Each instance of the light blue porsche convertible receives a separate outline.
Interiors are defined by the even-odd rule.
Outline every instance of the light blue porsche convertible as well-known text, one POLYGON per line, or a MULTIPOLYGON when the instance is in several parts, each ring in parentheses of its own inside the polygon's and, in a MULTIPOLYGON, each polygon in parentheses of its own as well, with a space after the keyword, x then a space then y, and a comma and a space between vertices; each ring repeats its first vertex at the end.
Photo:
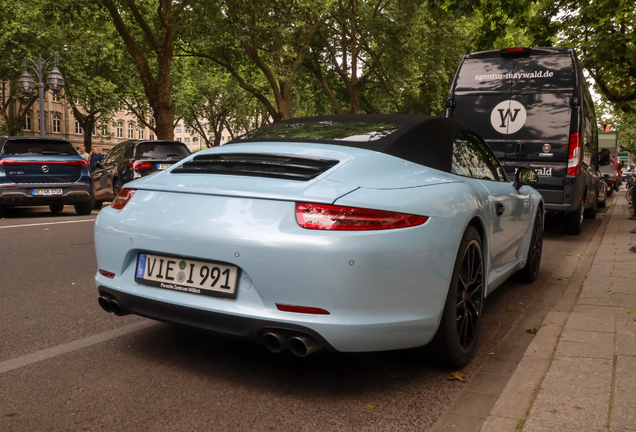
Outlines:
POLYGON ((182 324, 261 343, 274 353, 288 349, 302 357, 323 348, 345 352, 392 350, 429 345, 447 365, 459 366, 468 362, 474 350, 486 297, 514 273, 532 282, 538 275, 542 249, 544 203, 532 186, 539 180, 535 171, 521 167, 512 182, 484 141, 467 127, 451 119, 425 116, 379 115, 346 115, 294 119, 274 123, 239 137, 227 145, 196 153, 166 170, 127 184, 111 205, 101 210, 94 227, 98 268, 96 282, 101 308, 116 315, 135 314, 166 322, 182 324))

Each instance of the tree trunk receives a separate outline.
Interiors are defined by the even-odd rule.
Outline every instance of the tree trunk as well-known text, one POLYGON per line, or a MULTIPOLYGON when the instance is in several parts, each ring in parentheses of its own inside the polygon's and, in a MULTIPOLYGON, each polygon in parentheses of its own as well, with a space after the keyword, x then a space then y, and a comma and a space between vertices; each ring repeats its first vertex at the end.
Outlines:
POLYGON ((153 107, 153 117, 155 121, 155 127, 154 129, 158 140, 174 140, 174 127, 173 122, 174 118, 172 106, 158 106, 157 108, 153 107))
POLYGON ((90 153, 92 146, 92 131, 95 124, 94 119, 86 118, 82 125, 83 131, 84 145, 86 148, 86 153, 90 153))

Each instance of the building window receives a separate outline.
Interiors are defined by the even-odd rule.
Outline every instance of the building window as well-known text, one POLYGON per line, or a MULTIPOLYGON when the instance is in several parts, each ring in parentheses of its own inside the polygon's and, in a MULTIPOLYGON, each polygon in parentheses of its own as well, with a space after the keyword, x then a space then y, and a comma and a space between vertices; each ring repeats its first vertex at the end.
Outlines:
POLYGON ((31 129, 31 117, 29 113, 26 113, 25 115, 23 129, 24 130, 30 131, 31 129))
POLYGON ((154 140, 155 138, 154 139, 154 135, 151 131, 149 134, 149 138, 150 140, 154 140))
POLYGON ((185 128, 185 132, 188 134, 191 134, 192 133, 192 129, 190 127, 186 126, 185 128))
POLYGON ((123 138, 123 121, 122 123, 121 121, 117 123, 117 138, 123 138))
POLYGON ((181 142, 182 140, 179 136, 178 138, 177 136, 176 141, 181 142))
POLYGON ((102 131, 102 135, 105 136, 109 134, 109 128, 108 123, 107 121, 103 121, 101 127, 102 131))
POLYGON ((134 125, 133 123, 129 123, 128 128, 128 137, 129 139, 133 139, 134 137, 134 125))
POLYGON ((53 102, 60 102, 58 95, 59 94, 54 93, 53 96, 53 102))
POLYGON ((75 120, 75 133, 78 134, 82 134, 83 132, 82 128, 77 120, 75 120))
POLYGON ((185 143, 188 144, 190 143, 190 138, 188 137, 185 138, 185 143))
POLYGON ((53 116, 53 132, 56 133, 60 133, 61 131, 61 116, 56 114, 56 115, 53 116))
POLYGON ((139 139, 144 139, 144 131, 143 127, 140 127, 138 131, 139 139))
POLYGON ((179 124, 179 126, 177 126, 176 131, 176 133, 182 133, 182 128, 179 124))

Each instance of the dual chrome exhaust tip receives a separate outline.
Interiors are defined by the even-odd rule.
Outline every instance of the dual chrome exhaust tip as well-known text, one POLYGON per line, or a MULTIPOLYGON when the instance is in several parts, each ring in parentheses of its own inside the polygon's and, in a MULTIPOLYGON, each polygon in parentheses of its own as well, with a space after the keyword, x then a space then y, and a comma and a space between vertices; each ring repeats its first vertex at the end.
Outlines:
POLYGON ((274 331, 267 331, 263 336, 263 343, 268 350, 274 353, 279 353, 288 349, 295 355, 299 357, 305 357, 322 349, 322 345, 313 338, 307 335, 301 334, 295 334, 290 336, 274 331))

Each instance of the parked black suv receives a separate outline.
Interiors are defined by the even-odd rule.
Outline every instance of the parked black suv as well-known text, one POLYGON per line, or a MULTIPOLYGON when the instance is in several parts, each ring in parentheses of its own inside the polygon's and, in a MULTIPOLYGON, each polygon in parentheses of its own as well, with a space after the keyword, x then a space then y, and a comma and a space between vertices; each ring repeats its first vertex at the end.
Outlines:
POLYGON ((546 211, 566 214, 566 232, 579 235, 584 216, 595 219, 598 203, 605 197, 598 191, 605 186, 598 170, 600 165, 609 164, 609 151, 598 152, 598 135, 594 106, 574 50, 566 48, 513 48, 501 50, 472 53, 463 57, 456 75, 448 98, 446 115, 469 125, 485 139, 510 175, 523 166, 532 168, 540 175, 540 182, 534 187, 544 196, 546 211))
POLYGON ((95 205, 101 207, 101 203, 105 201, 112 201, 126 183, 138 178, 149 175, 161 170, 165 169, 189 155, 190 151, 185 144, 176 141, 132 140, 123 142, 113 147, 101 162, 97 162, 96 167, 92 175, 95 205))

